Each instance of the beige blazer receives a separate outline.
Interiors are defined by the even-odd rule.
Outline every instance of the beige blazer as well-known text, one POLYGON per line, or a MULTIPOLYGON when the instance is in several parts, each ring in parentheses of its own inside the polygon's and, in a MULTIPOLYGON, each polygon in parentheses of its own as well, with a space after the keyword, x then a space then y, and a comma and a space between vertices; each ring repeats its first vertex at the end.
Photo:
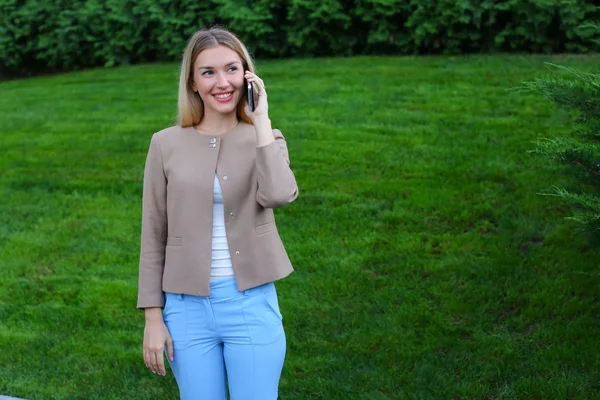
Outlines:
POLYGON ((240 291, 283 278, 292 272, 293 268, 277 231, 273 210, 294 201, 298 195, 298 188, 290 164, 286 142, 280 131, 273 130, 276 141, 263 147, 257 147, 255 127, 241 121, 234 129, 219 136, 209 136, 199 133, 193 128, 170 127, 154 134, 150 144, 145 167, 144 180, 141 243, 137 308, 164 307, 164 292, 180 293, 199 296, 209 296, 212 249, 213 188, 215 172, 218 176, 223 194, 226 232, 235 276, 240 291))

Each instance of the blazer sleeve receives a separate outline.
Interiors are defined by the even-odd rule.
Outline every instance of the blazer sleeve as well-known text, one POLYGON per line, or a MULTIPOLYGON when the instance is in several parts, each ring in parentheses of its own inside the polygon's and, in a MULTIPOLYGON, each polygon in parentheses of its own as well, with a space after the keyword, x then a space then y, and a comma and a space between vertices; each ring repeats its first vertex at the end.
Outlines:
POLYGON ((167 216, 166 207, 167 181, 163 166, 163 162, 158 134, 155 133, 152 137, 147 156, 144 173, 142 209, 142 218, 140 258, 139 265, 138 300, 137 308, 164 307, 164 294, 162 290, 162 280, 165 258, 165 251, 167 235, 167 216))
POLYGON ((266 208, 279 208, 292 202, 298 197, 299 192, 295 177, 290 167, 290 161, 286 142, 284 137, 279 130, 275 129, 273 131, 275 141, 265 146, 257 147, 256 161, 257 165, 258 187, 256 195, 256 199, 259 204, 266 208))

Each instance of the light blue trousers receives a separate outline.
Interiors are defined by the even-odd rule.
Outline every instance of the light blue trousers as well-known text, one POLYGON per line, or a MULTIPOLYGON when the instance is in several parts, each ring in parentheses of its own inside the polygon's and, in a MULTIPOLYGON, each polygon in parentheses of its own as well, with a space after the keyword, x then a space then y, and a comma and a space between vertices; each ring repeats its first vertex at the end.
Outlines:
POLYGON ((205 297, 167 293, 163 317, 174 343, 174 360, 170 365, 178 384, 181 400, 226 400, 226 377, 231 400, 274 400, 278 398, 278 386, 286 351, 286 340, 274 284, 270 283, 241 292, 237 290, 235 277, 210 283, 211 291, 210 296, 205 297))

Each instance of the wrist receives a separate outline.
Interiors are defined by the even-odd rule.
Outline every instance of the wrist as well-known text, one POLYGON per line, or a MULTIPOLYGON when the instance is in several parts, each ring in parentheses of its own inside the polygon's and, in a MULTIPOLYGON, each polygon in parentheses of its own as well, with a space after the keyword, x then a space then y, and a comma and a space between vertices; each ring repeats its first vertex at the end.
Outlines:
POLYGON ((271 121, 268 115, 261 115, 254 118, 253 123, 258 133, 259 130, 263 128, 270 129, 271 129, 271 121))
POLYGON ((159 320, 162 321, 162 312, 160 307, 151 307, 149 308, 145 308, 145 318, 146 322, 154 322, 159 320))
POLYGON ((263 147, 275 141, 272 128, 270 119, 267 117, 254 122, 255 127, 257 140, 257 147, 263 147))

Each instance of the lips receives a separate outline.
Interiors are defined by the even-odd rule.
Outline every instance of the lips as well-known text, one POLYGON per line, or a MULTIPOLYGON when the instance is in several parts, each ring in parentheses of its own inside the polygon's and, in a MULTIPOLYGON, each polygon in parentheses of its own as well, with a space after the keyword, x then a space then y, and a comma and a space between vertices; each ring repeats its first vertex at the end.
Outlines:
POLYGON ((233 92, 228 92, 224 93, 214 94, 213 97, 219 102, 226 102, 230 101, 233 97, 233 92))

